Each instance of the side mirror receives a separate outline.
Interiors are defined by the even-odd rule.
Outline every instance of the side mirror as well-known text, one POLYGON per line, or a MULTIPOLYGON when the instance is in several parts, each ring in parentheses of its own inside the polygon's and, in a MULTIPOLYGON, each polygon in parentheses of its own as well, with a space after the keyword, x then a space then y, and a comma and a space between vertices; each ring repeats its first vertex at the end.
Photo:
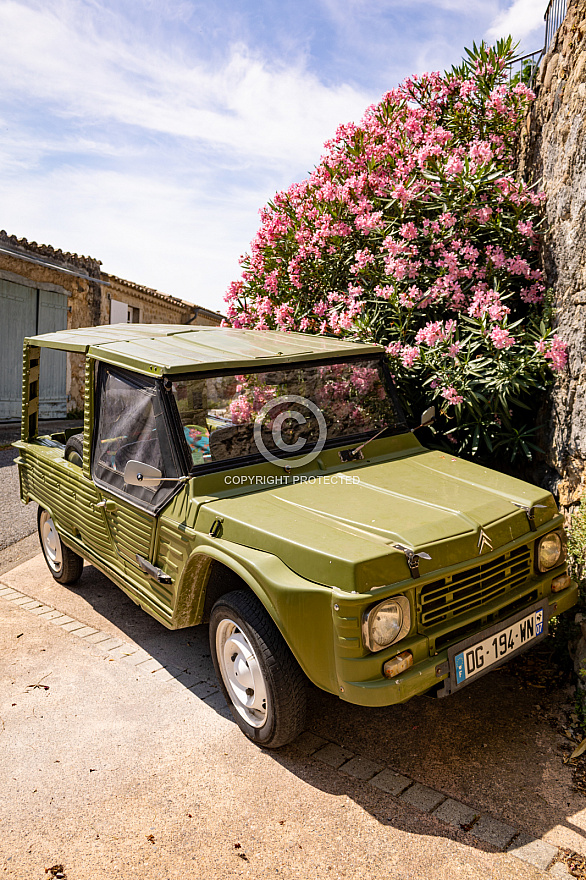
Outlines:
POLYGON ((420 427, 427 426, 431 424, 435 421, 436 415, 436 411, 434 406, 431 406, 424 411, 421 417, 421 423, 420 427))
POLYGON ((431 406, 422 413, 420 425, 415 428, 411 429, 411 433, 413 433, 420 428, 430 425, 434 422, 436 415, 436 411, 434 406, 431 406))
POLYGON ((123 476, 124 481, 127 485, 142 486, 155 486, 162 482, 184 483, 190 480, 190 476, 172 477, 164 478, 161 471, 157 468, 151 465, 134 460, 130 460, 126 465, 123 476))
POLYGON ((126 484, 140 487, 143 486, 152 486, 162 482, 162 472, 157 468, 148 464, 133 460, 129 460, 126 465, 123 477, 126 484))

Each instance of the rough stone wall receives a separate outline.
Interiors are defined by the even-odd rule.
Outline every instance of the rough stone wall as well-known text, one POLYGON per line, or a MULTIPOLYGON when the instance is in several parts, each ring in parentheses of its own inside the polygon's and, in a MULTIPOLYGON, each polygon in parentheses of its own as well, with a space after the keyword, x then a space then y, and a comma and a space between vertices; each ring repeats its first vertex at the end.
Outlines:
MULTIPOLYGON (((0 273, 4 272, 6 278, 32 286, 50 287, 68 293, 68 329, 110 324, 110 299, 115 299, 139 310, 140 323, 219 325, 222 319, 221 315, 152 289, 100 272, 101 262, 92 258, 66 252, 8 235, 5 231, 0 231, 0 245, 10 249, 10 254, 0 252, 0 273), (42 260, 43 264, 31 262, 29 258, 42 260)), ((68 410, 80 410, 83 406, 85 367, 83 354, 67 353, 67 380, 68 410)))
POLYGON ((548 451, 548 464, 555 469, 551 483, 558 491, 561 505, 567 508, 575 504, 586 489, 586 0, 570 0, 566 17, 541 64, 536 84, 537 98, 527 118, 521 144, 520 173, 528 182, 536 182, 547 194, 546 216, 547 226, 544 242, 543 259, 548 285, 553 288, 558 333, 570 346, 569 368, 557 381, 545 420, 543 441, 548 451))
MULTIPOLYGON (((67 323, 68 329, 107 323, 106 310, 103 306, 102 288, 100 282, 100 262, 92 258, 66 252, 8 235, 5 231, 0 231, 0 245, 8 248, 13 252, 9 254, 0 251, 0 270, 13 276, 13 280, 33 286, 48 287, 68 293, 68 312, 67 323), (32 258, 42 260, 43 264, 28 261, 32 258)), ((84 375, 83 356, 69 353, 67 357, 67 380, 68 410, 80 409, 83 405, 84 375)))
MULTIPOLYGON (((104 280, 111 286, 105 288, 108 310, 110 299, 118 300, 140 310, 140 323, 167 323, 186 324, 193 316, 194 306, 180 299, 160 293, 160 292, 111 275, 103 275, 104 280)), ((109 310, 108 317, 104 323, 109 323, 109 310)))

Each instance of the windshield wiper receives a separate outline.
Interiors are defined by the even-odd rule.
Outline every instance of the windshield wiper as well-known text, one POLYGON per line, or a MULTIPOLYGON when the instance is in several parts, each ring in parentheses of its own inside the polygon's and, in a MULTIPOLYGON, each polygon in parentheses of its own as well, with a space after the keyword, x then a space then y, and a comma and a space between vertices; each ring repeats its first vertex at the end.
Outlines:
MULTIPOLYGON (((342 462, 348 462, 360 460, 364 458, 362 451, 368 444, 382 435, 389 427, 388 423, 383 428, 370 438, 360 445, 352 449, 347 449, 339 451, 339 457, 342 462)), ((421 418, 421 424, 415 428, 411 429, 411 433, 418 429, 432 424, 436 415, 434 405, 425 410, 421 418)))
POLYGON ((365 457, 364 456, 362 451, 367 445, 380 436, 389 428, 389 425, 385 425, 381 430, 361 444, 353 449, 340 450, 339 455, 341 462, 347 462, 361 460, 365 457))

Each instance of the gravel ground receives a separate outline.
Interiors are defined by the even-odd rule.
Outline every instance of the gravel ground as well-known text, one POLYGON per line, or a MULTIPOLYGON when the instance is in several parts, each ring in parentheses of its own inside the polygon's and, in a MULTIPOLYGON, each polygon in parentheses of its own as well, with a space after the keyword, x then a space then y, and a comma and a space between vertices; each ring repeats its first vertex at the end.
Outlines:
POLYGON ((17 449, 9 448, 0 450, 0 551, 36 532, 36 504, 23 505, 20 500, 17 466, 14 461, 18 453, 17 449))

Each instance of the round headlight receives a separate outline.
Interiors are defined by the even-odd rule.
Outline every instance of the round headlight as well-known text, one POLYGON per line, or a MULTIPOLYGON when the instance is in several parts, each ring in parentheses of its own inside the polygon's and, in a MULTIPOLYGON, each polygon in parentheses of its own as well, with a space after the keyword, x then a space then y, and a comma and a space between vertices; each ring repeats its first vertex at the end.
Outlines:
POLYGON ((538 567, 540 571, 547 571, 555 567, 563 561, 564 557, 564 543, 561 532, 550 532, 539 541, 537 558, 538 562, 538 567))
POLYGON ((373 652, 382 650, 405 636, 410 628, 410 608, 408 599, 402 595, 383 602, 369 610, 365 615, 363 623, 363 633, 366 646, 373 652))

